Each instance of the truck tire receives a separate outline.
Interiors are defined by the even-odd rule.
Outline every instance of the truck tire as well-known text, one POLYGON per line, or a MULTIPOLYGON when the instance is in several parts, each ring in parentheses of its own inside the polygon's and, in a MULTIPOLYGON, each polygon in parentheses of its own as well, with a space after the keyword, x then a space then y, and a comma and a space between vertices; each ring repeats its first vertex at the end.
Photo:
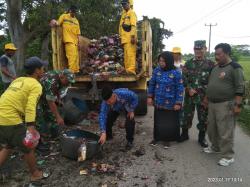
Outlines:
POLYGON ((63 107, 64 115, 64 119, 66 124, 70 125, 79 123, 85 116, 83 115, 86 115, 88 111, 88 108, 85 101, 83 100, 78 99, 78 98, 73 97, 67 101, 64 105, 63 107))
POLYGON ((147 94, 146 90, 144 91, 140 91, 136 92, 138 96, 138 105, 136 109, 135 110, 135 115, 140 115, 142 116, 147 114, 147 94))

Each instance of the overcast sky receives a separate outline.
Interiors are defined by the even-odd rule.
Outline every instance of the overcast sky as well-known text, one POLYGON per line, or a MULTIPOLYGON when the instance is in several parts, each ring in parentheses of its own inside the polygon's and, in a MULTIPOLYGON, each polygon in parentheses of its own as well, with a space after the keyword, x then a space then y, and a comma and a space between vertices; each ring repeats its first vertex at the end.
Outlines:
POLYGON ((138 19, 142 19, 142 15, 146 15, 150 18, 154 17, 162 19, 165 23, 165 27, 173 31, 175 34, 164 42, 166 46, 166 50, 171 50, 175 46, 181 46, 183 53, 193 53, 193 41, 201 39, 207 41, 207 45, 208 47, 209 33, 209 27, 205 26, 205 24, 217 24, 217 26, 212 27, 212 32, 211 51, 213 51, 216 44, 223 42, 231 44, 250 44, 250 0, 134 0, 134 7, 136 14, 137 12, 138 19))

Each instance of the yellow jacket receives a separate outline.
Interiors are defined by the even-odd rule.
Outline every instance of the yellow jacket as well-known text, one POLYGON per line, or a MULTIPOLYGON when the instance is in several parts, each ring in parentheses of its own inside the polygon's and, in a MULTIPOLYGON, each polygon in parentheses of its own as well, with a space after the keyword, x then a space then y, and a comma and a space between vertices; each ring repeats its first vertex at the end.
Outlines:
POLYGON ((126 12, 127 11, 123 11, 120 22, 119 27, 119 33, 121 38, 121 42, 122 44, 129 43, 131 40, 131 36, 133 36, 137 37, 137 31, 136 27, 137 23, 137 17, 135 13, 132 9, 130 9, 126 12), (124 29, 122 27, 123 24, 130 25, 131 25, 131 31, 129 32, 124 31, 124 29))
POLYGON ((78 20, 74 17, 71 17, 69 13, 64 13, 59 17, 58 22, 59 25, 62 26, 63 30, 63 39, 64 43, 71 43, 78 44, 78 35, 80 35, 80 28, 78 20))
POLYGON ((20 77, 12 82, 8 89, 4 92, 0 99, 0 125, 5 126, 17 125, 22 123, 24 122, 28 123, 29 122, 35 122, 36 116, 36 107, 39 99, 42 93, 42 87, 40 83, 35 79, 30 77, 20 77))

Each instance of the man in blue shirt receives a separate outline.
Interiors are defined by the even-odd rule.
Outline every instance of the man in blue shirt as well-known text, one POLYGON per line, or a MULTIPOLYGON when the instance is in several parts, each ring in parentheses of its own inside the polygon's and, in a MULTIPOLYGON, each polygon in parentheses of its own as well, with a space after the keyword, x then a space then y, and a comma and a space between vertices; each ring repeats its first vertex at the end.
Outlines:
POLYGON ((100 128, 102 133, 100 138, 99 143, 104 144, 107 138, 108 140, 113 138, 112 133, 112 127, 117 118, 121 112, 125 110, 126 114, 125 129, 126 127, 126 135, 127 143, 126 148, 127 150, 131 149, 133 145, 134 135, 135 124, 134 115, 134 111, 136 107, 138 104, 138 97, 134 92, 129 90, 125 88, 123 88, 112 90, 113 89, 107 87, 102 90, 102 95, 103 101, 101 105, 101 109, 99 117, 99 122, 100 128))

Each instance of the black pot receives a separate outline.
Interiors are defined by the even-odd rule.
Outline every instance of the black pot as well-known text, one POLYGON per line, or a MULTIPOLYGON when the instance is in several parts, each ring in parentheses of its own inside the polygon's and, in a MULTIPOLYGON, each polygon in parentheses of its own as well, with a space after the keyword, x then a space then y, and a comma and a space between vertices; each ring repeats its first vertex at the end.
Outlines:
POLYGON ((79 123, 84 117, 85 116, 83 115, 88 113, 88 109, 87 105, 85 101, 78 98, 73 97, 66 102, 63 107, 64 119, 66 124, 70 124, 70 125, 79 123))
POLYGON ((62 155, 66 157, 71 159, 76 160, 78 159, 78 149, 80 148, 81 144, 81 142, 79 142, 79 138, 83 138, 86 139, 86 159, 90 159, 97 155, 99 152, 100 154, 101 146, 98 142, 98 141, 100 137, 97 135, 93 133, 87 131, 76 129, 75 130, 71 130, 64 133, 64 134, 66 134, 61 137, 61 141, 62 155))

